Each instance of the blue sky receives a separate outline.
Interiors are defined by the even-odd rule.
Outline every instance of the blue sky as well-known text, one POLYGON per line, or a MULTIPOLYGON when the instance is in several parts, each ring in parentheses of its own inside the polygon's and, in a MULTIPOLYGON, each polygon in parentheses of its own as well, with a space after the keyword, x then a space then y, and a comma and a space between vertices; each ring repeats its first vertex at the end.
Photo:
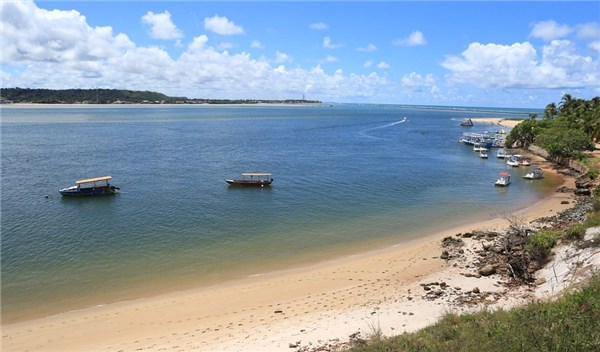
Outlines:
POLYGON ((550 102, 559 102, 564 93, 587 99, 600 95, 600 2, 487 2, 326 1, 295 2, 245 1, 56 1, 2 0, 2 67, 0 72, 3 87, 54 88, 109 88, 159 91, 165 94, 195 98, 255 99, 313 99, 331 102, 515 107, 543 107, 550 102))

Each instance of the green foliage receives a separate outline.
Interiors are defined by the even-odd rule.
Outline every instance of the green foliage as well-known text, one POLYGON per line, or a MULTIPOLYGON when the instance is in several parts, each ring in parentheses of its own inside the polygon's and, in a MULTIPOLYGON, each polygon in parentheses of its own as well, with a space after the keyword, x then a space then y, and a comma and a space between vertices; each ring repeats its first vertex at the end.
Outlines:
POLYGON ((527 244, 525 245, 525 249, 531 256, 535 260, 543 261, 548 257, 552 249, 556 243, 557 239, 561 237, 561 233, 559 232, 547 230, 543 230, 529 237, 527 244))
POLYGON ((526 306, 508 311, 482 312, 458 316, 453 314, 446 315, 436 324, 411 334, 405 334, 350 348, 350 352, 396 351, 465 352, 496 351, 501 352, 534 351, 563 352, 578 352, 597 351, 600 344, 600 275, 595 275, 582 289, 568 293, 556 301, 546 302, 533 301, 526 306))
POLYGON ((594 145, 589 136, 585 134, 582 130, 576 129, 565 129, 558 127, 554 127, 542 131, 536 139, 536 144, 545 149, 549 154, 551 158, 562 157, 572 158, 573 157, 582 157, 582 150, 594 150, 594 145))
POLYGON ((213 99, 189 99, 185 97, 170 97, 158 92, 105 89, 73 89, 61 90, 39 89, 5 88, 0 88, 0 98, 9 100, 15 103, 61 104, 101 104, 126 103, 141 104, 139 103, 156 104, 174 104, 178 103, 195 104, 246 104, 269 103, 285 103, 289 104, 306 103, 319 103, 321 101, 292 99, 284 100, 241 100, 213 99))
POLYGON ((586 216, 586 221, 585 219, 584 225, 589 228, 589 227, 593 227, 600 226, 600 212, 591 212, 593 213, 588 213, 586 216))
POLYGON ((584 235, 585 235, 586 227, 583 223, 580 223, 573 225, 566 230, 565 233, 565 238, 571 240, 578 240, 583 239, 584 235))

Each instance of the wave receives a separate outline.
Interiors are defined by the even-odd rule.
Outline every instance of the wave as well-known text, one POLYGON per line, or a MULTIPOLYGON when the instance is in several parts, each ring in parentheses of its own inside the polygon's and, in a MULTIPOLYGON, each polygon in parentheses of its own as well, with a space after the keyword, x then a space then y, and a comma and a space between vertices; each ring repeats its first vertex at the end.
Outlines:
POLYGON ((380 139, 384 139, 385 138, 377 137, 367 134, 372 131, 391 127, 404 123, 408 121, 407 117, 404 116, 402 120, 397 121, 393 122, 383 125, 370 128, 367 129, 360 132, 360 135, 366 136, 367 137, 380 139))

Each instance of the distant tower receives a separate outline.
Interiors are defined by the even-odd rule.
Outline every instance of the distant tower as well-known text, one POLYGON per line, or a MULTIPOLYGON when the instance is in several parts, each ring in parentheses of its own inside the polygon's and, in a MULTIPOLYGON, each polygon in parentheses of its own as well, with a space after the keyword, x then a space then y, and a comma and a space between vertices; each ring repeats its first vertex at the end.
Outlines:
POLYGON ((305 100, 305 94, 303 92, 303 96, 302 100, 305 100))

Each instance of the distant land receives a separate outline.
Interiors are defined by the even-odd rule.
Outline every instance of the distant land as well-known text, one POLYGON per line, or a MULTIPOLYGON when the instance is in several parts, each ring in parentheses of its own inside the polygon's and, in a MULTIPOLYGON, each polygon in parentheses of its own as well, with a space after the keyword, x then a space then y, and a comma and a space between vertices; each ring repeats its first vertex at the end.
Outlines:
POLYGON ((67 89, 63 90, 41 89, 17 88, 0 88, 0 103, 4 104, 19 103, 42 104, 321 104, 321 101, 315 100, 294 99, 280 100, 244 99, 237 99, 233 100, 225 99, 193 99, 185 97, 171 97, 158 92, 109 89, 67 89))

